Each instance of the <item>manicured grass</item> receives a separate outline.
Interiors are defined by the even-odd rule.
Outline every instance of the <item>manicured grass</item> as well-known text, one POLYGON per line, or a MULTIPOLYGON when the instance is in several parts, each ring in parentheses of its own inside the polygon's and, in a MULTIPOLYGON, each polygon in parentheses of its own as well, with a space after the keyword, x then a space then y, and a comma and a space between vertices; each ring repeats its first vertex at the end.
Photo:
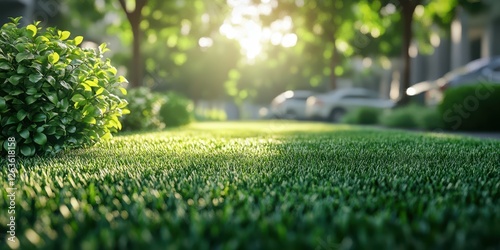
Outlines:
MULTIPOLYGON (((67 152, 53 158, 20 159, 17 181, 16 219, 20 248, 63 249, 214 249, 392 249, 397 248, 436 249, 483 249, 500 248, 500 141, 474 139, 438 134, 425 134, 314 123, 265 121, 257 122, 199 123, 185 128, 153 133, 126 134, 92 148, 67 152)), ((3 181, 0 220, 3 234, 8 223, 6 185, 3 181)), ((6 162, 2 160, 1 180, 6 179, 6 162)))

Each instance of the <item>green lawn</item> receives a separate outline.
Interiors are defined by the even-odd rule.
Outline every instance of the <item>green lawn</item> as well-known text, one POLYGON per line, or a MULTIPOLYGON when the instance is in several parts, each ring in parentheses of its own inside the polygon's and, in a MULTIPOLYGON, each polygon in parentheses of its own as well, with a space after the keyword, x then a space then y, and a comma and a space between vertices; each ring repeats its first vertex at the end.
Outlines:
MULTIPOLYGON (((184 128, 152 133, 126 134, 91 148, 67 152, 53 158, 19 159, 20 174, 17 178, 16 232, 21 244, 10 243, 9 247, 53 249, 109 249, 179 249, 298 249, 388 249, 401 248, 432 249, 473 249, 500 248, 500 141, 475 139, 439 134, 426 134, 314 123, 263 121, 257 122, 200 123, 184 128)), ((2 193, 0 219, 3 237, 8 229, 6 182, 7 177, 6 162, 1 160, 2 193)))

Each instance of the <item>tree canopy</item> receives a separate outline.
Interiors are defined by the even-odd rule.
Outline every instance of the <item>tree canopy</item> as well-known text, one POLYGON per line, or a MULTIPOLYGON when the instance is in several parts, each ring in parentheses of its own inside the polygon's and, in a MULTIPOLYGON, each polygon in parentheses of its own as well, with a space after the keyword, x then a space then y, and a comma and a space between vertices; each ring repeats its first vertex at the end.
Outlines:
POLYGON ((381 57, 386 58, 399 56, 404 59, 401 88, 405 89, 409 86, 410 64, 410 47, 416 43, 422 52, 432 52, 433 37, 441 35, 440 29, 447 27, 452 20, 455 7, 460 4, 473 11, 480 11, 484 8, 481 1, 455 0, 432 1, 424 0, 359 0, 355 1, 289 0, 285 1, 269 0, 263 1, 209 0, 170 1, 152 0, 116 0, 110 1, 83 0, 63 2, 63 7, 69 11, 61 25, 71 26, 78 31, 90 31, 89 35, 97 40, 103 33, 119 37, 120 45, 115 56, 127 63, 130 87, 146 86, 159 90, 175 90, 183 92, 193 99, 213 99, 230 98, 236 100, 250 98, 265 102, 281 91, 291 88, 310 88, 331 89, 337 87, 336 80, 338 76, 347 76, 350 72, 351 58, 355 56, 376 58, 381 57), (92 33, 92 28, 105 26, 104 30, 92 33))

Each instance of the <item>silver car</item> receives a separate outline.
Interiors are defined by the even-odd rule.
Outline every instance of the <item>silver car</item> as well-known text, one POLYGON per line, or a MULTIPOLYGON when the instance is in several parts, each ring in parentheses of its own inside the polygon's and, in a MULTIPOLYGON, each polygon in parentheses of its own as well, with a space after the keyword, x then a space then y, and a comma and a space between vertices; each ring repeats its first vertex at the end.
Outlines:
POLYGON ((306 90, 290 90, 280 94, 272 100, 271 105, 271 115, 276 118, 295 119, 305 119, 305 112, 306 102, 307 98, 314 94, 314 92, 306 90))
POLYGON ((346 113, 360 107, 371 107, 383 109, 392 108, 395 103, 391 100, 379 98, 379 94, 370 90, 362 88, 348 88, 346 89, 341 89, 329 92, 324 94, 312 96, 308 98, 306 106, 306 116, 311 119, 319 119, 328 120, 334 122, 339 122, 343 116, 346 113))
POLYGON ((443 93, 446 89, 469 84, 486 83, 500 83, 500 57, 495 57, 491 58, 483 58, 472 61, 464 66, 449 72, 442 77, 436 80, 420 82, 407 89, 406 92, 410 97, 421 93, 425 93, 425 104, 431 106, 436 105, 440 103, 443 97, 443 93))

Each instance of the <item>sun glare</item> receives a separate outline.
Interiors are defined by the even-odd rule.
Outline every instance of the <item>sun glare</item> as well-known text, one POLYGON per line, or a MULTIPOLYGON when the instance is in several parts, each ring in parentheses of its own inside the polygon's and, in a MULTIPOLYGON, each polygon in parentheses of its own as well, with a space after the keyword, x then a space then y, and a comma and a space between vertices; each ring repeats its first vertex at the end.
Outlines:
POLYGON ((219 29, 219 32, 227 38, 237 40, 240 45, 242 54, 246 56, 247 60, 251 62, 255 60, 263 51, 265 46, 269 44, 276 46, 280 46, 288 48, 296 46, 298 38, 296 34, 292 32, 293 26, 292 17, 286 16, 271 23, 270 27, 263 27, 260 17, 262 15, 267 15, 271 14, 273 8, 277 6, 278 0, 261 0, 261 3, 255 4, 247 0, 227 0, 228 3, 231 8, 231 12, 219 29))

